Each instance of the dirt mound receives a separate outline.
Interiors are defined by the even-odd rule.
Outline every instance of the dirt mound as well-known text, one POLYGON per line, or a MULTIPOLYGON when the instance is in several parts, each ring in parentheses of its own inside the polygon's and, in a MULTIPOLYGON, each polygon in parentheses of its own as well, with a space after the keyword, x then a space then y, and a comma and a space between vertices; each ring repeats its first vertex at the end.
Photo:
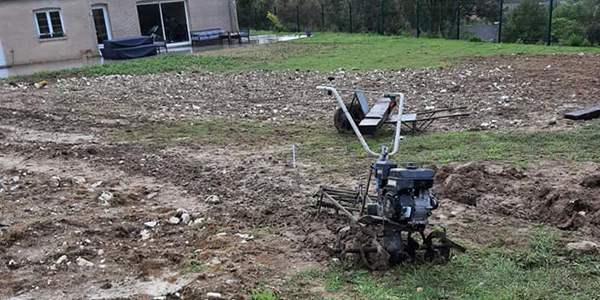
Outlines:
POLYGON ((437 196, 480 208, 485 212, 499 213, 527 220, 535 220, 549 223, 562 229, 577 229, 592 233, 597 236, 600 232, 597 226, 600 222, 600 196, 597 192, 600 178, 600 174, 586 175, 584 169, 577 173, 568 173, 562 170, 553 170, 542 172, 536 171, 543 168, 531 167, 531 171, 527 172, 513 166, 497 165, 486 163, 469 163, 465 164, 452 164, 441 166, 438 171, 436 177, 437 184, 435 190, 437 196))
POLYGON ((600 175, 594 175, 586 177, 582 180, 581 185, 585 187, 592 188, 599 188, 600 186, 600 175))
POLYGON ((473 206, 478 206, 478 201, 483 200, 483 196, 490 192, 497 194, 506 194, 507 186, 501 183, 506 180, 519 180, 526 177, 523 172, 511 166, 503 166, 493 167, 480 163, 469 163, 461 165, 445 165, 440 168, 437 173, 435 179, 437 183, 435 190, 438 195, 462 203, 473 206))

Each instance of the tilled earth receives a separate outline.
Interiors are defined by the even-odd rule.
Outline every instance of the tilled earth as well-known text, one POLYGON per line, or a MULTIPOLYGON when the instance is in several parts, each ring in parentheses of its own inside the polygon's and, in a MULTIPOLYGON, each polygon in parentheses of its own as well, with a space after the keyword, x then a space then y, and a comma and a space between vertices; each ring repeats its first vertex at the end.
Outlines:
MULTIPOLYGON (((207 292, 219 292, 226 298, 248 298, 252 289, 262 286, 278 291, 285 288, 286 280, 302 269, 326 266, 332 257, 325 250, 344 221, 340 216, 326 214, 317 220, 312 195, 323 184, 349 187, 367 174, 345 174, 311 162, 300 162, 297 169, 290 169, 287 146, 278 144, 224 146, 188 141, 169 146, 115 140, 112 136, 152 126, 190 120, 226 119, 232 122, 255 122, 269 126, 292 124, 329 127, 335 105, 332 99, 315 91, 314 86, 328 84, 327 76, 335 76, 334 85, 348 90, 356 83, 366 90, 406 92, 408 111, 461 106, 468 106, 472 116, 433 123, 432 131, 478 130, 565 130, 586 123, 563 120, 562 113, 600 103, 600 55, 499 56, 474 59, 459 67, 395 71, 281 72, 257 71, 234 73, 170 73, 140 76, 111 76, 53 79, 43 90, 23 82, 3 82, 0 87, 0 273, 0 298, 27 299, 102 299, 203 298, 207 292)), ((433 222, 447 225, 453 238, 466 245, 521 245, 519 233, 542 222, 566 230, 578 230, 592 240, 600 238, 600 164, 589 162, 574 166, 562 161, 545 161, 525 169, 500 163, 477 162, 432 166, 437 169, 436 192, 443 205, 434 215, 433 222)), ((322 290, 308 290, 304 293, 326 296, 322 290)))

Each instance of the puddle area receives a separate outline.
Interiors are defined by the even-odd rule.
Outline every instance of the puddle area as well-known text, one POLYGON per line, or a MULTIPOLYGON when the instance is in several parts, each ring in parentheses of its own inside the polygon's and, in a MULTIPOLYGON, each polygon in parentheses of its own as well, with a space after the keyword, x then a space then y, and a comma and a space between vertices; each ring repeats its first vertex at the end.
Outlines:
MULTIPOLYGON (((101 57, 96 57, 83 60, 81 59, 23 65, 5 68, 0 68, 0 78, 5 78, 22 75, 29 75, 46 71, 52 71, 89 66, 124 62, 128 60, 106 60, 101 57)), ((220 44, 197 46, 184 46, 169 48, 167 54, 161 49, 159 55, 184 54, 188 53, 190 54, 216 50, 233 48, 250 46, 258 44, 265 44, 288 41, 307 37, 304 35, 287 35, 283 36, 269 35, 261 35, 257 36, 251 36, 250 41, 245 38, 241 44, 237 40, 233 40, 230 44, 225 42, 220 44)))

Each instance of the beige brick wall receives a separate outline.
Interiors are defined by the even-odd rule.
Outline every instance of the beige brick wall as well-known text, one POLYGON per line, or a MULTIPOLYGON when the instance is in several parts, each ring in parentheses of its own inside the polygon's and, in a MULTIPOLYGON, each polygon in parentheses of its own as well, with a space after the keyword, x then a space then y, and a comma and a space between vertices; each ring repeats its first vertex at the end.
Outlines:
POLYGON ((230 11, 230 0, 188 0, 189 21, 191 30, 197 30, 213 28, 219 28, 230 31, 232 30, 237 31, 237 19, 234 23, 234 27, 231 26, 230 11))
POLYGON ((101 2, 92 1, 91 5, 98 4, 104 4, 107 6, 112 35, 114 39, 132 36, 136 36, 141 35, 139 26, 137 8, 135 0, 104 0, 101 2))
POLYGON ((99 54, 94 38, 91 18, 87 2, 79 0, 47 0, 43 1, 31 0, 9 0, 0 2, 0 35, 4 52, 8 65, 13 64, 11 50, 14 51, 14 65, 57 60, 80 58, 82 52, 90 51, 95 55, 99 54), (45 8, 60 8, 63 20, 63 26, 67 37, 55 39, 38 39, 33 10, 45 8))
MULTIPOLYGON (((118 38, 141 35, 140 31, 136 4, 142 1, 131 0, 0 0, 0 51, 3 51, 7 65, 15 65, 80 58, 84 52, 99 55, 91 11, 92 5, 101 4, 107 7, 112 38, 118 38), (45 8, 60 8, 66 37, 54 39, 38 39, 33 11, 45 8), (14 63, 12 59, 11 50, 14 51, 14 63)), ((233 12, 235 18, 231 19, 231 5, 235 6, 235 0, 185 0, 190 30, 198 30, 212 28, 220 28, 226 30, 238 30, 237 20, 234 7, 233 12)), ((143 1, 145 3, 155 3, 158 1, 143 1)))

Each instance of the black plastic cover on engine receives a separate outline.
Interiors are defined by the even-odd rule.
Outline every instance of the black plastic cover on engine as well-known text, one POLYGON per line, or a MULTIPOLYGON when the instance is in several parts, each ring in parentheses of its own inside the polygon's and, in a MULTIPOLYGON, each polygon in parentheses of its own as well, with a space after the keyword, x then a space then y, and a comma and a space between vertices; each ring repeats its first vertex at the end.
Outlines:
POLYGON ((434 171, 430 169, 418 168, 395 168, 390 170, 388 181, 388 186, 394 186, 398 190, 404 189, 421 188, 429 188, 433 187, 434 171))
POLYGON ((391 170, 397 167, 397 164, 393 162, 387 161, 378 161, 376 164, 376 178, 387 180, 390 175, 390 170, 391 170))

